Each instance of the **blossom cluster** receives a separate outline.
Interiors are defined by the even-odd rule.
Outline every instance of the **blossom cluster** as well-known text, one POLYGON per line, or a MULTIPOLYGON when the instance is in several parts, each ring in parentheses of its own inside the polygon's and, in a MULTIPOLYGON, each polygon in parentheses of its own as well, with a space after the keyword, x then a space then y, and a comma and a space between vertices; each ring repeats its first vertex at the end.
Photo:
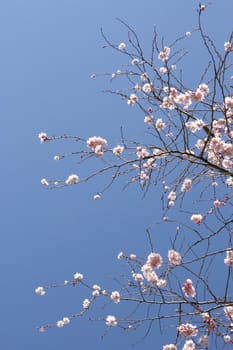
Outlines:
POLYGON ((192 337, 196 336, 198 333, 198 331, 197 326, 195 326, 189 323, 185 323, 187 324, 182 324, 177 328, 180 335, 185 338, 192 337))
POLYGON ((196 293, 195 289, 192 283, 192 280, 191 279, 187 279, 182 288, 183 291, 187 297, 195 297, 196 293))
MULTIPOLYGON (((172 110, 176 108, 177 105, 182 105, 184 109, 188 109, 188 108, 192 103, 194 101, 199 102, 204 100, 206 96, 209 92, 209 88, 208 85, 203 83, 199 85, 197 89, 193 91, 189 90, 185 92, 180 92, 174 87, 170 87, 164 86, 163 90, 166 95, 163 99, 163 103, 159 106, 164 109, 168 109, 172 110)), ((198 126, 199 130, 202 128, 201 124, 198 126)))
POLYGON ((103 147, 107 145, 107 140, 101 137, 93 136, 94 137, 90 137, 86 142, 88 147, 92 149, 97 156, 102 156, 103 154, 103 147))

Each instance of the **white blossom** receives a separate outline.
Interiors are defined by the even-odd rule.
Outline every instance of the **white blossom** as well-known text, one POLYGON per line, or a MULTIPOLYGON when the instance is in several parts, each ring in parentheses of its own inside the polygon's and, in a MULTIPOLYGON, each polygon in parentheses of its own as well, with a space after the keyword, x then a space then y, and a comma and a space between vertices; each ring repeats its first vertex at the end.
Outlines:
POLYGON ((117 325, 117 321, 115 316, 110 315, 106 317, 106 325, 112 327, 112 326, 116 326, 117 325))
POLYGON ((79 177, 75 174, 70 175, 66 180, 65 183, 68 185, 77 184, 79 181, 79 177))
POLYGON ((45 295, 46 291, 45 293, 44 287, 40 286, 35 289, 35 293, 41 296, 45 295))
POLYGON ((110 297, 113 302, 114 300, 114 304, 115 302, 116 304, 120 302, 120 293, 118 291, 114 291, 112 292, 110 297))
POLYGON ((126 48, 126 44, 123 42, 121 42, 118 46, 119 51, 120 50, 124 50, 126 48))
POLYGON ((83 302, 82 306, 83 304, 83 309, 88 309, 90 305, 90 303, 91 303, 89 299, 84 299, 83 302))
POLYGON ((83 274, 77 272, 77 274, 76 272, 73 276, 75 281, 81 281, 83 278, 83 274))

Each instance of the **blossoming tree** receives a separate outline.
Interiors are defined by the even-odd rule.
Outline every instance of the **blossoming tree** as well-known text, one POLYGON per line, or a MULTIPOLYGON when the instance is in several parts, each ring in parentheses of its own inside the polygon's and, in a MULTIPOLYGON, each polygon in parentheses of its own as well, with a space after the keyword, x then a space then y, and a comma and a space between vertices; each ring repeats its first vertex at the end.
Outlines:
MULTIPOLYGON (((138 37, 133 29, 121 21, 128 33, 128 43, 114 44, 102 33, 106 46, 125 56, 129 61, 125 69, 109 74, 111 80, 121 77, 125 78, 127 89, 107 91, 118 96, 125 101, 126 108, 139 108, 143 115, 144 123, 149 135, 149 141, 144 142, 127 140, 122 130, 120 144, 112 145, 110 141, 100 136, 90 136, 87 140, 79 136, 63 135, 55 137, 42 132, 38 135, 42 143, 63 139, 73 139, 80 148, 72 154, 80 159, 80 164, 96 159, 100 165, 84 178, 72 173, 65 180, 49 179, 42 179, 41 184, 48 188, 78 185, 100 175, 106 179, 106 186, 98 188, 93 200, 100 200, 104 194, 119 177, 124 177, 126 186, 138 184, 146 194, 152 186, 161 186, 162 190, 160 201, 163 214, 160 224, 172 231, 170 244, 167 248, 167 256, 163 256, 159 251, 159 242, 153 242, 150 230, 147 232, 151 250, 148 256, 139 259, 136 254, 119 253, 117 257, 129 266, 129 275, 121 282, 121 289, 109 291, 98 285, 88 285, 82 273, 76 272, 71 280, 65 280, 61 286, 79 286, 87 289, 87 298, 83 300, 80 312, 63 318, 54 323, 38 326, 40 331, 55 327, 63 327, 76 318, 88 313, 96 299, 102 298, 111 302, 144 307, 144 316, 138 315, 136 310, 131 316, 106 314, 104 321, 107 327, 120 327, 126 330, 136 329, 142 324, 148 324, 148 335, 151 325, 156 322, 162 327, 164 322, 173 324, 173 328, 168 337, 174 339, 169 343, 164 342, 163 350, 187 350, 200 349, 227 344, 233 345, 233 301, 232 297, 233 277, 232 273, 233 259, 232 234, 233 143, 233 97, 231 92, 233 76, 232 72, 232 33, 218 49, 212 39, 203 29, 202 21, 203 13, 207 8, 201 4, 198 9, 198 27, 191 32, 187 32, 170 44, 164 44, 154 32, 150 57, 148 59, 143 51, 138 37), (179 45, 193 35, 198 36, 208 56, 205 68, 199 78, 199 83, 190 87, 182 70, 182 60, 185 54, 179 45), (225 282, 219 286, 213 271, 220 268, 225 282)), ((39 295, 43 295, 51 286, 38 286, 35 291, 39 295)), ((53 160, 61 161, 66 155, 56 155, 53 160)), ((92 78, 98 77, 93 73, 92 78)))

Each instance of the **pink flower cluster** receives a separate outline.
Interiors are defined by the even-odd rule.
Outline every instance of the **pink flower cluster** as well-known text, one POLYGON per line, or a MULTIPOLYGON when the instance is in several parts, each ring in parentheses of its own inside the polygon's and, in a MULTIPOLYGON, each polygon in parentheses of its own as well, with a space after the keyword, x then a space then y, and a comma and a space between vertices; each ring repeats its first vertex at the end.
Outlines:
POLYGON ((180 253, 174 250, 169 250, 168 253, 168 258, 170 263, 174 265, 180 265, 182 260, 181 257, 180 253))
POLYGON ((157 269, 161 267, 163 260, 162 262, 162 258, 160 254, 158 253, 152 253, 148 255, 146 264, 148 265, 153 269, 157 269))
POLYGON ((183 350, 195 350, 196 348, 195 343, 191 340, 187 340, 184 345, 182 349, 183 350))
POLYGON ((163 51, 160 52, 158 56, 158 59, 163 61, 163 62, 168 60, 170 53, 170 48, 166 46, 165 46, 163 50, 163 51))
POLYGON ((198 339, 198 343, 201 345, 206 346, 204 347, 208 347, 209 343, 209 339, 208 335, 204 335, 200 336, 200 338, 198 339))
POLYGON ((157 288, 162 288, 166 285, 166 281, 162 279, 159 279, 158 275, 152 270, 157 269, 159 269, 161 266, 163 262, 161 255, 157 253, 150 253, 147 258, 147 259, 146 263, 142 266, 141 270, 145 279, 150 283, 155 284, 159 287, 157 288))
POLYGON ((203 321, 206 325, 206 328, 208 331, 213 330, 217 329, 216 328, 216 326, 213 318, 211 318, 210 314, 206 312, 202 313, 201 314, 202 319, 203 317, 203 321))
POLYGON ((185 123, 185 125, 192 133, 196 133, 195 132, 200 130, 203 129, 203 128, 205 124, 201 119, 197 119, 196 121, 189 121, 185 123))
POLYGON ((136 102, 138 102, 138 98, 136 94, 131 94, 128 98, 127 103, 130 107, 131 106, 135 105, 136 102))
POLYGON ((158 131, 162 131, 166 126, 166 124, 164 123, 162 118, 158 118, 155 123, 155 127, 158 131))
POLYGON ((214 206, 216 207, 225 206, 225 202, 223 201, 219 201, 218 199, 214 201, 214 206))
POLYGON ((107 144, 107 140, 100 137, 92 136, 94 137, 90 137, 86 142, 88 147, 92 149, 94 151, 96 155, 101 156, 103 155, 103 146, 106 146, 107 144))
POLYGON ((136 151, 136 154, 138 158, 139 159, 143 159, 149 155, 149 153, 145 147, 138 146, 136 149, 137 153, 136 151))
POLYGON ((188 192, 191 188, 192 184, 192 180, 188 178, 186 178, 183 183, 181 187, 181 192, 188 192))
POLYGON ((183 93, 178 93, 177 89, 172 87, 164 87, 164 91, 167 95, 167 96, 163 98, 163 101, 160 107, 166 109, 174 109, 176 104, 181 104, 186 109, 192 104, 192 100, 197 101, 199 102, 204 100, 205 96, 208 94, 209 90, 208 85, 204 84, 200 84, 196 90, 195 91, 191 91, 189 90, 183 93))
POLYGON ((112 151, 114 153, 112 154, 119 155, 124 151, 124 147, 119 145, 115 147, 114 147, 112 151))
MULTIPOLYGON (((232 163, 233 155, 233 144, 228 142, 225 142, 220 134, 217 134, 213 137, 212 137, 206 146, 205 151, 206 151, 208 155, 208 160, 212 163, 221 166, 221 165, 225 168, 229 169, 233 168, 233 161, 232 163)), ((232 138, 233 136, 233 135, 228 135, 232 138)))
POLYGON ((155 284, 157 283, 159 279, 157 274, 153 270, 148 264, 144 264, 141 269, 142 272, 145 279, 150 283, 155 284))
POLYGON ((226 98, 225 96, 224 104, 226 109, 229 110, 233 109, 233 97, 227 96, 226 98))
POLYGON ((182 288, 183 291, 187 297, 195 297, 196 293, 195 288, 192 283, 192 280, 191 279, 187 279, 184 284, 182 288))
POLYGON ((182 324, 177 328, 180 335, 185 338, 192 337, 196 336, 198 334, 198 330, 196 326, 192 325, 193 324, 185 323, 187 324, 182 324))

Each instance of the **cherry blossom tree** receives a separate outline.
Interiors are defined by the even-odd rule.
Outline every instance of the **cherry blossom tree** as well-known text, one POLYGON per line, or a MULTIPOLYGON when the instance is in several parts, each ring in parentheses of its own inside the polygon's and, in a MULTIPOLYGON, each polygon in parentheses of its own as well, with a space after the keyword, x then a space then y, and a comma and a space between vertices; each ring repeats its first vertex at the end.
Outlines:
MULTIPOLYGON (((148 337, 151 325, 155 323, 162 329, 165 323, 174 325, 164 336, 163 350, 216 348, 225 344, 233 345, 233 301, 231 292, 233 285, 232 209, 233 167, 233 130, 232 61, 232 33, 218 49, 211 37, 203 28, 202 18, 208 10, 205 5, 200 5, 197 11, 198 19, 198 27, 178 37, 171 43, 167 43, 154 31, 150 55, 147 57, 142 48, 138 35, 129 25, 119 20, 127 32, 127 41, 114 44, 102 31, 105 47, 123 55, 128 61, 125 69, 110 73, 92 75, 92 79, 102 76, 115 80, 120 78, 124 80, 124 88, 106 91, 121 98, 127 108, 138 108, 143 117, 142 127, 146 128, 148 138, 144 141, 128 140, 123 129, 120 144, 111 145, 111 141, 99 136, 91 136, 87 139, 71 135, 51 136, 44 132, 39 133, 41 143, 72 139, 78 147, 71 155, 79 158, 79 167, 88 163, 93 165, 93 171, 83 178, 76 174, 71 174, 65 179, 42 179, 41 184, 47 188, 55 188, 81 184, 95 178, 97 189, 92 199, 99 201, 106 191, 120 178, 125 178, 125 186, 140 186, 146 195, 154 185, 161 188, 161 198, 157 198, 163 213, 161 220, 157 223, 164 231, 169 230, 171 235, 166 257, 159 252, 159 242, 155 240, 150 229, 146 232, 151 252, 141 259, 135 254, 126 254, 120 251, 117 258, 128 266, 128 274, 122 281, 119 290, 107 290, 95 284, 88 284, 81 272, 75 273, 70 280, 60 284, 36 287, 35 292, 39 295, 45 295, 50 288, 60 286, 74 286, 86 288, 87 294, 79 313, 67 316, 55 322, 39 326, 39 332, 54 327, 63 327, 75 319, 89 313, 93 304, 97 299, 117 304, 125 303, 131 311, 120 315, 106 314, 106 318, 96 318, 104 321, 107 327, 119 327, 125 330, 134 330, 146 323, 148 337), (192 36, 199 36, 200 43, 205 49, 207 59, 205 67, 193 85, 188 84, 182 64, 186 52, 182 47, 186 40, 192 40, 192 36), (219 285, 216 281, 215 271, 220 269, 224 284, 219 285), (98 188, 98 176, 104 177, 105 184, 104 188, 98 188)), ((68 154, 54 156, 54 161, 62 161, 68 154)))

